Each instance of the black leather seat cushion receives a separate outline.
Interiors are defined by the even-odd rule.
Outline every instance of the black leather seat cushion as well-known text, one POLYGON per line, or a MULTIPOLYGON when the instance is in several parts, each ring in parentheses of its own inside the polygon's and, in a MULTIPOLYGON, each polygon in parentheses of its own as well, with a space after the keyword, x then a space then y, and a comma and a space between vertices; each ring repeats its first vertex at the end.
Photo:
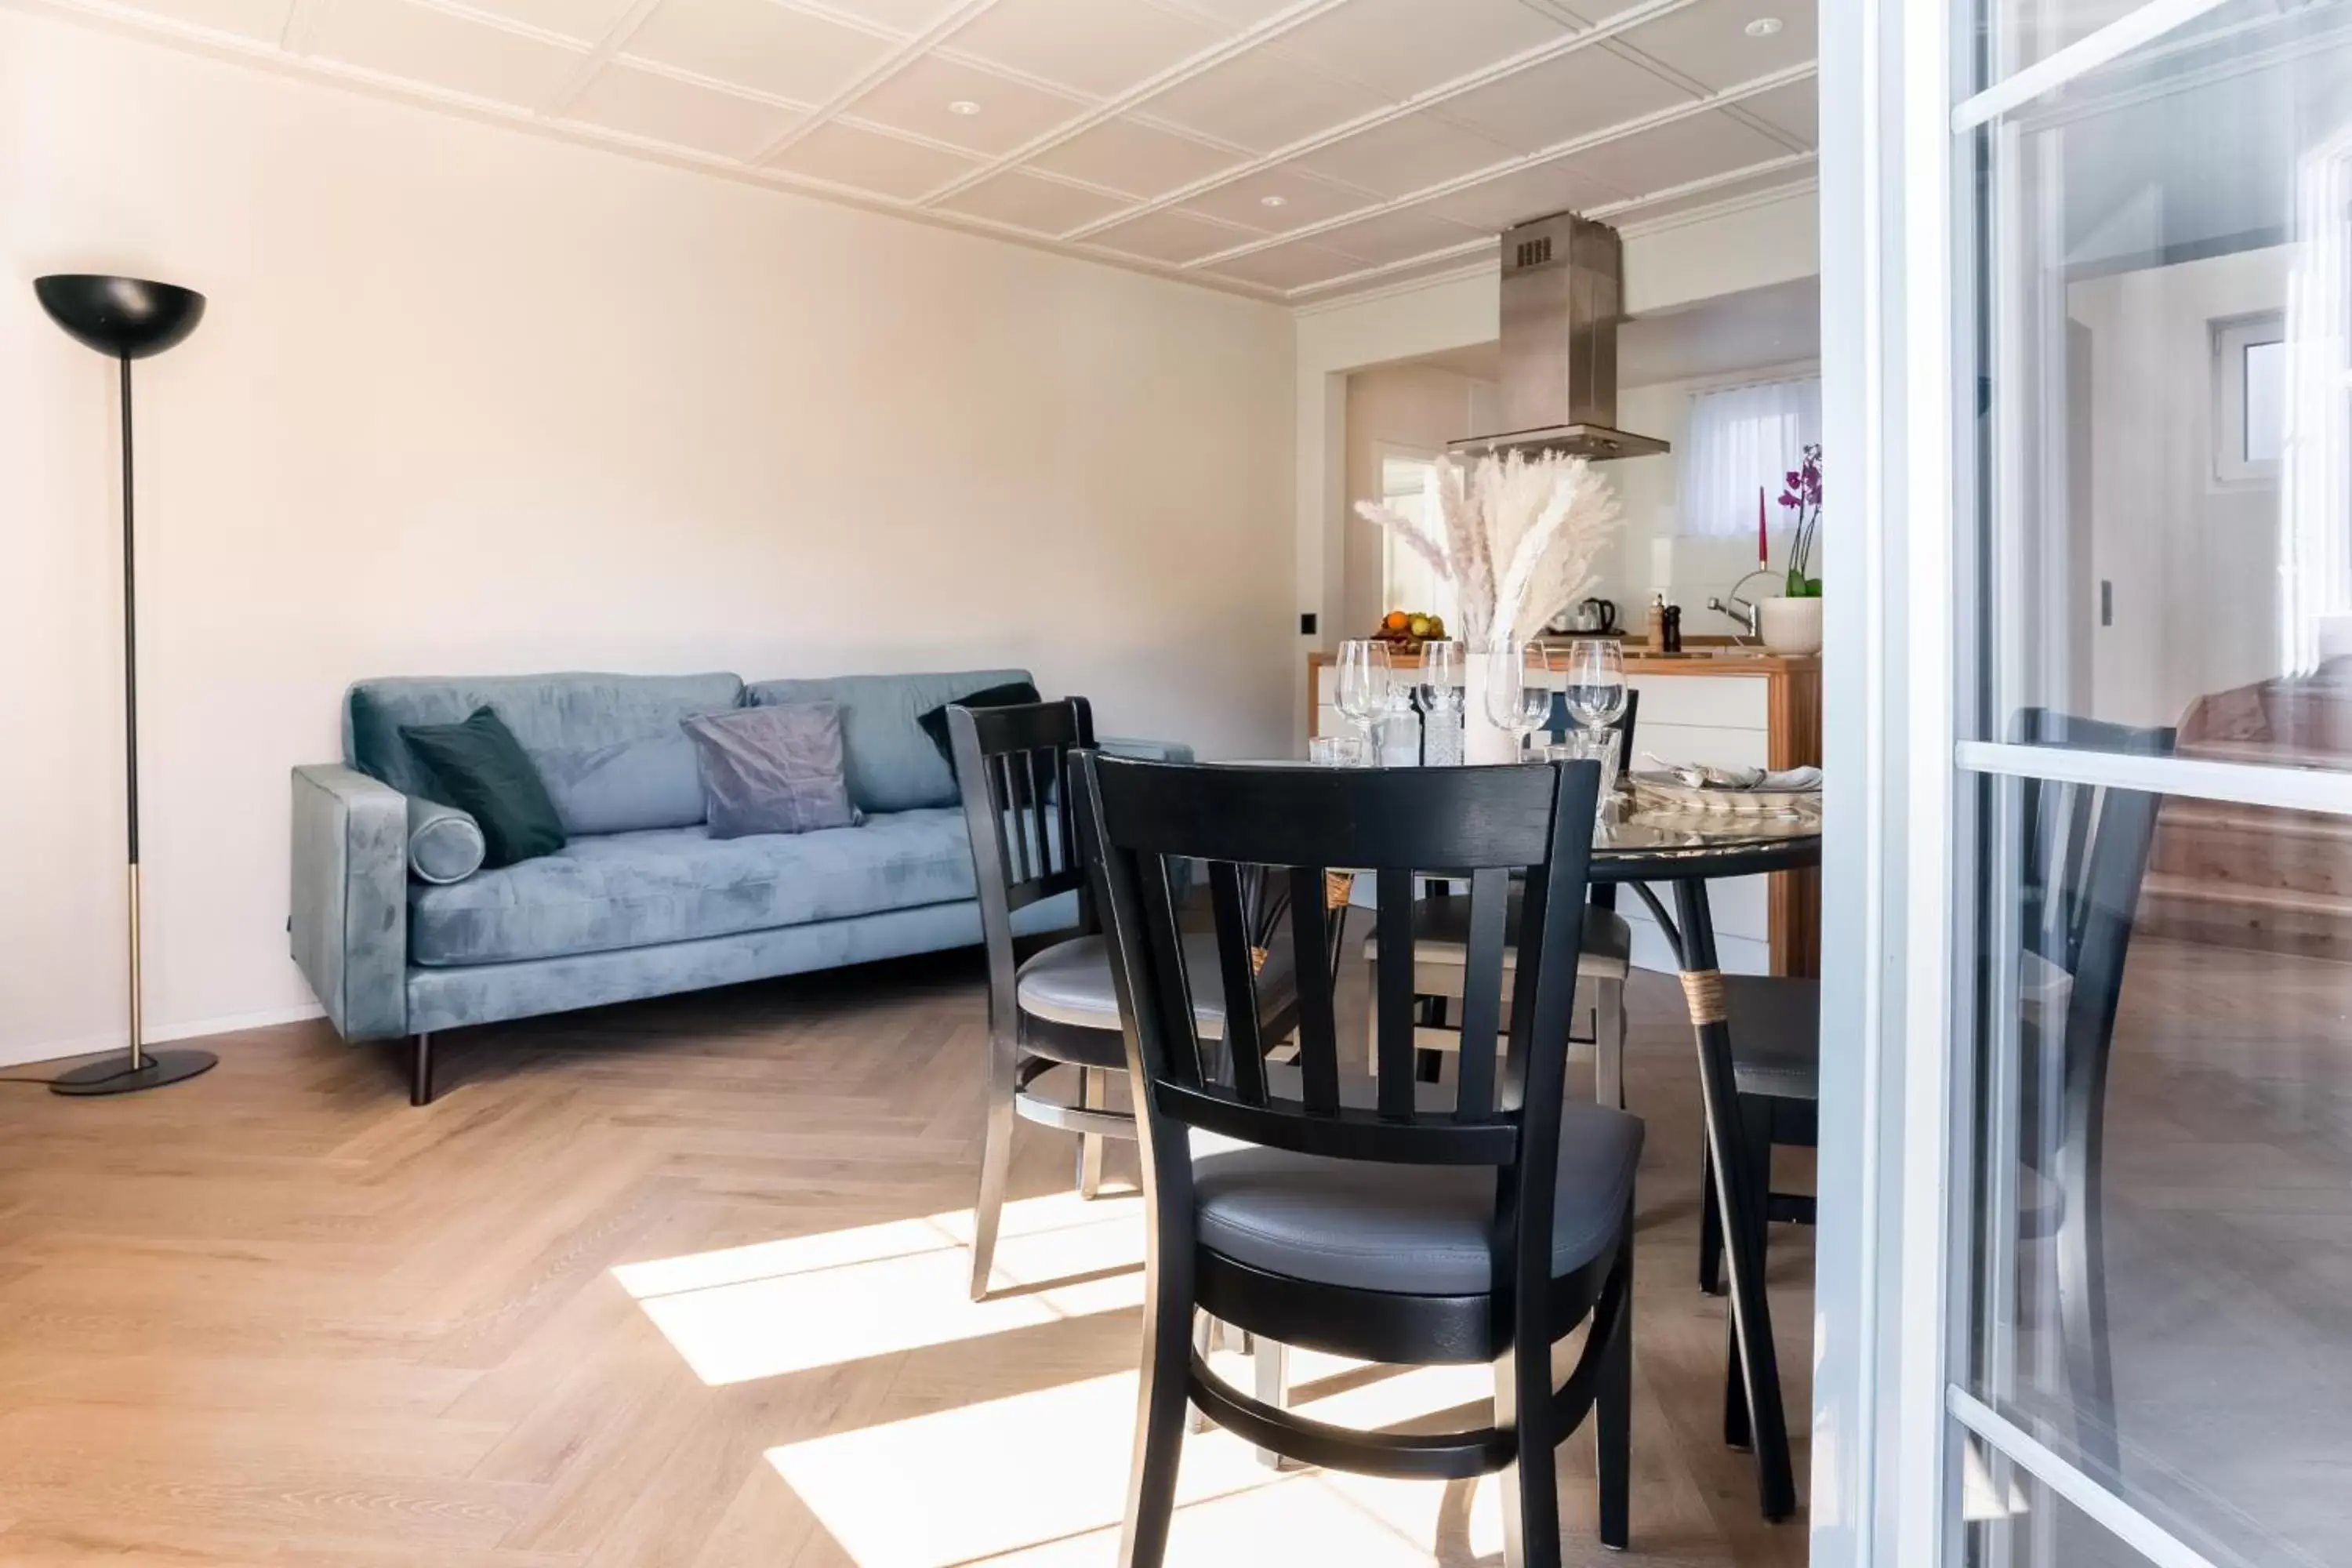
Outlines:
MULTIPOLYGON (((1016 978, 1016 999, 1024 1013, 1072 1027, 1118 1031, 1122 1026, 1106 938, 1098 934, 1073 939, 1037 952, 1021 965, 1016 978)), ((1192 989, 1197 1024, 1204 1039, 1223 1037, 1224 1007, 1221 969, 1214 934, 1199 931, 1183 936, 1186 971, 1192 989)), ((1257 978, 1261 1009, 1272 1010, 1290 995, 1292 982, 1287 942, 1277 942, 1257 978)))
POLYGON ((1724 975, 1727 1019, 1733 1048, 1736 1087, 1739 1093, 1805 1100, 1818 1100, 1820 1068, 1820 982, 1811 978, 1724 975))
MULTIPOLYGON (((1213 1147, 1196 1136, 1194 1166, 1199 1243, 1223 1257, 1265 1272, 1335 1286, 1417 1295, 1481 1295, 1493 1287, 1488 1236, 1494 1215, 1496 1173, 1491 1169, 1388 1164, 1340 1160, 1246 1145, 1213 1147)), ((1566 1275, 1600 1255, 1624 1219, 1644 1134, 1639 1119, 1612 1109, 1573 1100, 1563 1107, 1552 1253, 1553 1276, 1566 1275)))

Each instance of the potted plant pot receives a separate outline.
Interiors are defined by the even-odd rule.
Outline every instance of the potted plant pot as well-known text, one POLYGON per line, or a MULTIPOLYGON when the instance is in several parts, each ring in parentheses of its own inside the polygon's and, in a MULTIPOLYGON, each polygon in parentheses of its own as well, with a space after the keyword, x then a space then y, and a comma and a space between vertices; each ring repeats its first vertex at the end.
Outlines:
POLYGON ((1797 655, 1818 653, 1822 644, 1822 599, 1819 596, 1795 597, 1778 595, 1759 600, 1761 640, 1767 648, 1776 653, 1797 655))

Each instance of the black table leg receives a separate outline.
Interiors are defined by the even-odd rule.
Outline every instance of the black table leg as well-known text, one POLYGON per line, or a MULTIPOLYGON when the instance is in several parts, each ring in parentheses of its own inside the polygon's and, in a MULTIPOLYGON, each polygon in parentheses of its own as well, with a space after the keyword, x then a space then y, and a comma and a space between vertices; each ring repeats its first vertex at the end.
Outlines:
MULTIPOLYGON (((1765 1517, 1778 1521, 1795 1510, 1793 1478, 1763 1269, 1766 1193, 1756 1189, 1737 1099, 1729 1035, 1706 882, 1696 879, 1675 883, 1682 981, 1697 1045, 1706 1138, 1722 1223, 1733 1342, 1765 1517)), ((1736 1415, 1727 1421, 1727 1431, 1738 1431, 1736 1415)))

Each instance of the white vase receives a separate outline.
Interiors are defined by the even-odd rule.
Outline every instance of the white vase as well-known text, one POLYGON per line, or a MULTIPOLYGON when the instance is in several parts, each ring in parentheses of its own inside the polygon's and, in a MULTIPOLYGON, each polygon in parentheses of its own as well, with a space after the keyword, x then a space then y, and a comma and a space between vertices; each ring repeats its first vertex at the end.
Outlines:
POLYGON ((1822 644, 1822 598, 1774 596, 1759 600, 1761 639, 1766 647, 1776 653, 1797 655, 1818 653, 1822 644))
POLYGON ((1509 764, 1522 761, 1520 739, 1512 730, 1495 724, 1488 716, 1486 697, 1489 662, 1486 655, 1474 653, 1465 660, 1465 691, 1462 762, 1468 765, 1509 764))

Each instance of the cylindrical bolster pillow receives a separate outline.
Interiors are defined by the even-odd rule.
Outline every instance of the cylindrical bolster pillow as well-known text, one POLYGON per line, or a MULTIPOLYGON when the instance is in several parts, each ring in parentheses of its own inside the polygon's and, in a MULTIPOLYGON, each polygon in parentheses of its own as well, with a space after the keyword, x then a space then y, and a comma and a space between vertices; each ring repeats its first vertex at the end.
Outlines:
POLYGON ((461 881, 479 869, 487 854, 487 841, 477 821, 467 812, 412 795, 407 798, 408 862, 413 874, 426 883, 447 884, 461 881))

